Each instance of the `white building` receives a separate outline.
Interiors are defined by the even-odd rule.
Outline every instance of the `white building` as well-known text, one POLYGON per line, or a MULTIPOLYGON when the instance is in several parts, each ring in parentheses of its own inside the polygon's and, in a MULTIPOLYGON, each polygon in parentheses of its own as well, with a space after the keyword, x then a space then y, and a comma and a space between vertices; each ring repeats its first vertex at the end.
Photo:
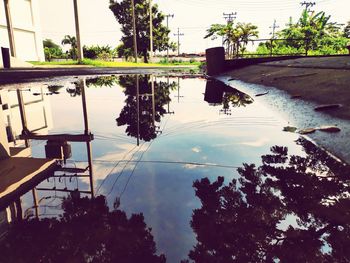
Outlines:
MULTIPOLYGON (((10 25, 12 25, 15 58, 25 61, 43 61, 45 60, 44 56, 39 13, 39 5, 38 0, 0 0, 0 46, 10 48, 9 33, 8 28, 7 17, 10 17, 10 25), (6 16, 6 4, 8 1, 8 12, 9 16, 6 16)), ((1 51, 0 54, 0 68, 2 65, 1 51)))

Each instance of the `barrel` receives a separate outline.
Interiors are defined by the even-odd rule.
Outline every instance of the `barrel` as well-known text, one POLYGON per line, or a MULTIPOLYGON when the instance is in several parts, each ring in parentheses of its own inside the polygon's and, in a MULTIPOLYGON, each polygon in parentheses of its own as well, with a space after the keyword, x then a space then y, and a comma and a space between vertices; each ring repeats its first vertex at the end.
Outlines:
POLYGON ((3 62, 3 67, 5 68, 9 68, 11 67, 10 62, 10 52, 9 48, 1 47, 2 56, 3 62))
POLYGON ((207 74, 209 75, 216 75, 224 71, 225 69, 225 52, 224 47, 216 47, 212 48, 206 49, 206 54, 207 74))

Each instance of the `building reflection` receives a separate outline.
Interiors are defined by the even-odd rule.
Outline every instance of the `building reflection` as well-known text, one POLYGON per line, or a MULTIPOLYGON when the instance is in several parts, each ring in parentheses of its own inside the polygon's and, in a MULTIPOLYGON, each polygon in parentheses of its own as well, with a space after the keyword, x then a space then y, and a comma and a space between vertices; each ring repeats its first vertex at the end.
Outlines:
POLYGON ((6 232, 10 222, 20 221, 29 216, 41 217, 40 211, 41 201, 55 195, 59 192, 68 194, 73 193, 85 194, 94 197, 93 170, 91 142, 94 136, 89 130, 89 126, 85 93, 85 81, 80 79, 77 83, 81 94, 84 125, 84 131, 80 134, 47 134, 52 127, 52 121, 50 105, 48 95, 58 94, 63 86, 57 85, 44 86, 27 89, 20 87, 16 89, 0 89, 0 178, 0 236, 6 232), (71 142, 78 142, 86 144, 87 166, 83 168, 71 167, 65 163, 71 156, 71 142), (45 142, 45 158, 33 158, 31 145, 37 142, 45 142), (89 182, 89 189, 81 190, 78 185, 79 178, 87 178, 89 182), (22 198, 31 196, 33 205, 24 210, 22 198))
POLYGON ((231 115, 231 107, 244 107, 249 104, 253 103, 254 100, 248 95, 240 91, 229 86, 222 82, 217 80, 208 79, 206 85, 204 100, 206 101, 211 105, 215 106, 222 105, 223 107, 219 112, 227 115, 231 115))
POLYGON ((189 254, 189 258, 195 262, 347 262, 350 257, 348 247, 350 243, 350 214, 349 183, 350 167, 336 160, 310 142, 304 139, 300 139, 296 142, 302 146, 307 156, 288 155, 288 148, 275 146, 271 148, 271 153, 262 156, 262 165, 246 164, 237 170, 241 176, 224 186, 224 177, 220 177, 214 182, 210 182, 208 178, 195 181, 193 186, 202 204, 201 208, 194 210, 192 217, 191 224, 197 238, 197 243, 189 254))
POLYGON ((161 81, 156 81, 154 75, 127 75, 123 76, 120 76, 119 81, 120 86, 124 87, 124 92, 127 97, 125 101, 125 105, 116 121, 118 126, 122 126, 126 125, 126 134, 137 139, 137 144, 138 146, 141 140, 146 141, 150 141, 156 138, 159 133, 161 133, 160 126, 161 119, 165 114, 169 113, 170 93, 176 86, 175 82, 170 83, 161 81), (168 105, 168 112, 163 106, 168 105))

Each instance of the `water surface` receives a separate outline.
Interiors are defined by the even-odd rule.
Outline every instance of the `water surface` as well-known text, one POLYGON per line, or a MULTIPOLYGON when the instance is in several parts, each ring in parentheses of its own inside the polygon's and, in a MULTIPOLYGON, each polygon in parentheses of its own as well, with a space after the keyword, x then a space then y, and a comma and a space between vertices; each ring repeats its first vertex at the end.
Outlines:
MULTIPOLYGON (((348 214, 347 183, 348 167, 339 163, 308 141, 293 133, 281 132, 288 123, 266 107, 254 101, 254 95, 244 93, 216 81, 196 78, 142 75, 123 75, 62 82, 53 86, 37 88, 33 83, 30 90, 22 92, 27 98, 38 96, 42 89, 49 102, 45 107, 49 134, 78 134, 85 130, 82 106, 82 88, 85 92, 89 130, 95 136, 92 145, 94 195, 102 197, 90 203, 81 197, 89 196, 90 184, 89 178, 64 177, 62 172, 36 186, 39 203, 37 218, 50 220, 59 219, 52 224, 54 231, 63 233, 61 237, 68 245, 80 241, 71 238, 70 231, 76 235, 80 232, 87 240, 96 239, 100 242, 86 243, 76 251, 76 259, 89 262, 90 258, 100 258, 98 262, 127 258, 123 253, 129 249, 133 259, 148 262, 164 262, 164 255, 169 263, 188 259, 198 262, 265 262, 271 260, 290 260, 292 256, 303 262, 306 258, 327 260, 332 257, 345 258, 346 251, 338 251, 348 243, 348 214), (106 229, 113 229, 112 233, 122 237, 118 240, 112 240, 106 229), (113 247, 115 242, 126 242, 124 249, 113 247), (62 192, 58 189, 79 190, 81 194, 62 192), (142 245, 135 250, 133 237, 142 245), (76 222, 86 225, 74 230, 76 222), (90 207, 95 207, 100 213, 100 218, 90 207), (115 221, 102 221, 110 215, 115 221), (87 234, 94 227, 101 230, 87 234), (291 251, 304 250, 300 255, 291 251), (85 210, 88 217, 79 212, 85 210), (99 247, 104 241, 106 248, 99 247), (105 199, 110 213, 104 205, 105 199), (122 228, 127 232, 118 232, 122 228), (308 247, 307 252, 302 247, 308 247)), ((66 167, 86 167, 88 163, 86 143, 72 143, 72 155, 67 161, 66 167)), ((31 192, 21 197, 25 218, 35 218, 31 192)), ((32 157, 45 157, 44 143, 32 141, 32 157)), ((24 230, 29 236, 36 227, 31 224, 29 228, 13 231, 14 237, 24 230)), ((7 244, 26 244, 19 238, 8 238, 7 244)), ((70 249, 59 254, 58 243, 54 255, 69 255, 70 249)), ((37 116, 27 122, 32 123, 39 117, 37 116)), ((68 259, 62 256, 62 262, 68 259)))

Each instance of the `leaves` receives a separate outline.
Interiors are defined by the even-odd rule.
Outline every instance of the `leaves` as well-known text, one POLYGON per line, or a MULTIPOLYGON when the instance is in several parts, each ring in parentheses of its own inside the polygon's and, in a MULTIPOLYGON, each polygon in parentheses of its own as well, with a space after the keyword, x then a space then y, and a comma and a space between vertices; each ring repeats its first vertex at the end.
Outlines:
POLYGON ((269 93, 268 91, 266 92, 260 93, 255 95, 256 97, 265 95, 269 93))
POLYGON ((292 126, 287 126, 283 128, 283 131, 290 132, 296 132, 297 130, 297 128, 292 126))
POLYGON ((317 107, 314 108, 315 111, 319 111, 330 110, 339 108, 343 105, 339 104, 324 104, 326 105, 321 105, 317 107))
POLYGON ((308 128, 300 130, 297 132, 300 134, 306 135, 304 134, 310 134, 315 132, 317 130, 314 128, 308 128))
POLYGON ((202 204, 193 211, 191 225, 196 235, 197 243, 189 253, 189 258, 195 262, 326 262, 346 262, 350 255, 348 248, 350 241, 350 235, 349 212, 350 202, 347 195, 348 191, 350 167, 338 161, 305 139, 298 139, 297 144, 303 147, 303 156, 289 155, 287 147, 275 146, 271 148, 271 153, 261 156, 262 165, 246 164, 237 169, 239 175, 239 179, 233 179, 229 184, 225 184, 222 176, 212 183, 207 177, 193 183, 196 195, 202 204), (325 252, 326 247, 332 248, 325 252))
POLYGON ((321 131, 325 132, 332 133, 340 132, 341 130, 339 127, 335 126, 323 126, 315 128, 307 128, 298 130, 298 128, 296 127, 291 126, 287 126, 283 128, 283 131, 288 132, 297 132, 304 135, 313 133, 318 130, 321 131))
MULTIPOLYGON (((130 50, 133 50, 133 33, 131 9, 131 0, 125 0, 121 1, 111 0, 109 8, 113 13, 116 19, 121 26, 121 31, 123 35, 121 39, 123 45, 118 47, 121 49, 119 53, 129 57, 130 53, 130 50), (125 50, 125 52, 121 51, 125 50)), ((148 60, 148 53, 150 49, 150 27, 149 23, 150 19, 149 5, 149 1, 143 0, 135 0, 136 29, 137 47, 138 45, 138 53, 144 57, 146 63, 148 60)), ((163 13, 159 11, 157 5, 153 5, 152 8, 153 34, 153 50, 163 51, 167 49, 167 47, 171 47, 171 43, 169 37, 170 30, 162 24, 165 17, 163 13)))
POLYGON ((204 38, 208 38, 215 39, 220 36, 223 37, 223 42, 228 46, 232 45, 233 49, 232 55, 228 50, 229 56, 238 54, 240 49, 244 50, 249 40, 254 37, 258 37, 258 31, 256 26, 250 23, 238 23, 235 27, 232 21, 225 24, 212 24, 208 30, 207 28, 207 33, 204 38))
POLYGON ((324 132, 334 133, 342 131, 341 130, 341 129, 335 126, 322 126, 317 129, 324 132))

